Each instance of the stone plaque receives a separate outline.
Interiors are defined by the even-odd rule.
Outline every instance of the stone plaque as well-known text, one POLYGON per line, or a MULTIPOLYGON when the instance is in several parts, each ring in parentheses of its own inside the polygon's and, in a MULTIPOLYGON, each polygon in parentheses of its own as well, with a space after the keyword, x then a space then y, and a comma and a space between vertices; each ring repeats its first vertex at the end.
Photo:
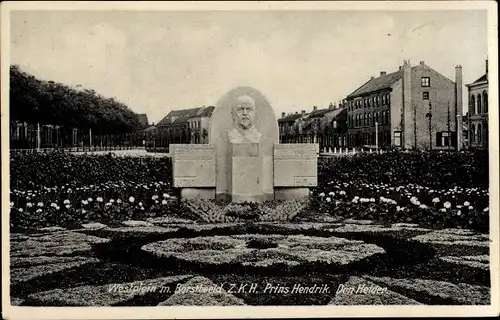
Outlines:
POLYGON ((206 187, 210 187, 214 188, 216 183, 215 174, 215 149, 213 145, 203 144, 178 144, 174 145, 171 145, 172 151, 172 157, 173 185, 175 188, 206 187))
POLYGON ((319 150, 318 144, 274 144, 274 187, 315 187, 317 184, 317 161, 319 150))

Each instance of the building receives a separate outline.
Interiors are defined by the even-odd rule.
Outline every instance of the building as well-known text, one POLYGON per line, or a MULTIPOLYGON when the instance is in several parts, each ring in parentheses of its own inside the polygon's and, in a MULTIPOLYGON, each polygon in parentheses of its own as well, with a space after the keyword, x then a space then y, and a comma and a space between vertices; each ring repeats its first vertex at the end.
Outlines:
POLYGON ((286 115, 284 112, 278 121, 280 136, 280 143, 318 143, 321 150, 337 147, 342 147, 347 145, 347 109, 341 107, 341 103, 337 106, 331 103, 328 108, 318 109, 315 105, 309 114, 304 110, 298 113, 286 115))
POLYGON ((191 133, 191 143, 200 144, 204 144, 208 143, 209 129, 210 119, 215 107, 214 106, 204 107, 200 108, 196 114, 192 116, 188 119, 189 126, 191 133))
POLYGON ((485 74, 471 84, 467 84, 466 86, 468 90, 468 100, 469 102, 467 118, 468 134, 469 146, 472 148, 488 148, 488 67, 488 60, 486 60, 485 74))
POLYGON ((208 131, 210 118, 214 109, 214 106, 204 107, 179 110, 173 110, 164 117, 156 126, 156 142, 155 144, 157 148, 167 148, 171 144, 193 144, 208 143, 208 131))
POLYGON ((278 122, 279 131, 280 143, 290 143, 295 141, 295 136, 300 132, 295 132, 297 128, 296 123, 299 119, 306 117, 306 111, 302 109, 301 113, 296 112, 287 115, 285 112, 282 112, 281 117, 277 120, 278 122))
POLYGON ((404 61, 404 66, 400 66, 398 71, 388 74, 383 70, 378 77, 373 77, 346 97, 345 102, 347 108, 348 126, 348 143, 350 147, 375 146, 384 148, 393 147, 407 149, 427 149, 460 148, 463 139, 457 139, 457 131, 461 133, 462 98, 462 66, 455 66, 455 82, 429 67, 422 60, 417 66, 411 66, 409 61, 404 61))

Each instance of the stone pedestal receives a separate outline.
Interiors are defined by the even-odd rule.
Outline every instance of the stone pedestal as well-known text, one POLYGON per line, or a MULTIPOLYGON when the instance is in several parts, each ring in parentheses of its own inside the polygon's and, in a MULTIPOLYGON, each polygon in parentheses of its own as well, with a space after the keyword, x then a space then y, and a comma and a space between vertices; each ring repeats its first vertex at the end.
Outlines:
POLYGON ((271 193, 266 193, 264 189, 263 164, 264 165, 260 152, 260 145, 257 143, 243 143, 239 144, 232 144, 231 147, 232 152, 231 171, 231 202, 261 202, 267 200, 272 200, 275 196, 271 193))
POLYGON ((180 193, 181 199, 191 200, 192 199, 214 199, 215 197, 215 188, 181 188, 180 193))
POLYGON ((309 199, 309 192, 310 192, 309 188, 278 188, 278 186, 275 190, 274 196, 275 200, 292 200, 292 199, 305 201, 309 199))

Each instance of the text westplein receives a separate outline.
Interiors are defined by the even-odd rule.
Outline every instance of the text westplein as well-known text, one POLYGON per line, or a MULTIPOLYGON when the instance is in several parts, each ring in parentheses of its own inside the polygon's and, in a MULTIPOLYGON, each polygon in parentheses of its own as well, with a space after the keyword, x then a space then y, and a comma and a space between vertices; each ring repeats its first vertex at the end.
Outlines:
POLYGON ((126 295, 144 294, 157 292, 162 293, 171 293, 171 287, 158 286, 154 284, 150 284, 139 282, 140 283, 128 284, 111 284, 108 288, 108 292, 112 293, 116 293, 126 295))

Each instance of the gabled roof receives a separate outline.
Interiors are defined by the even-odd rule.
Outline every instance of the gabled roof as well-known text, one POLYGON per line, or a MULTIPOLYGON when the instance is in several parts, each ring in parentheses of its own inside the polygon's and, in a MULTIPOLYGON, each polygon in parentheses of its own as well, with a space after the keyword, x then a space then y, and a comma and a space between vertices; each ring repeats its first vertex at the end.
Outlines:
POLYGON ((296 113, 298 114, 291 114, 284 117, 278 119, 278 123, 287 122, 293 122, 302 117, 303 116, 305 116, 300 113, 296 113))
POLYGON ((473 84, 486 81, 488 80, 487 75, 488 74, 484 74, 484 75, 480 77, 480 78, 473 82, 473 84))
POLYGON ((203 107, 197 112, 196 117, 211 117, 212 114, 215 108, 214 106, 210 106, 206 107, 203 107))
POLYGON ((208 107, 194 108, 189 109, 173 110, 168 114, 159 122, 158 122, 157 126, 164 126, 172 124, 178 124, 186 122, 191 118, 196 117, 211 117, 212 114, 215 108, 213 105, 208 107), (173 122, 172 117, 176 117, 173 122))
POLYGON ((178 118, 173 121, 174 124, 178 124, 187 122, 190 118, 195 117, 200 110, 202 108, 196 108, 194 109, 188 109, 184 112, 178 116, 178 118))
POLYGON ((173 123, 179 123, 177 120, 181 118, 185 121, 187 121, 186 116, 190 114, 195 113, 202 108, 190 108, 192 109, 173 110, 166 115, 162 120, 158 122, 157 126, 162 126, 169 125, 173 123), (172 123, 172 117, 177 117, 179 118, 175 119, 172 123))
MULTIPOLYGON (((403 77, 403 69, 395 72, 371 79, 353 92, 347 96, 348 98, 355 97, 372 92, 390 88, 392 85, 403 77)), ((416 67, 415 65, 412 69, 416 67)))

